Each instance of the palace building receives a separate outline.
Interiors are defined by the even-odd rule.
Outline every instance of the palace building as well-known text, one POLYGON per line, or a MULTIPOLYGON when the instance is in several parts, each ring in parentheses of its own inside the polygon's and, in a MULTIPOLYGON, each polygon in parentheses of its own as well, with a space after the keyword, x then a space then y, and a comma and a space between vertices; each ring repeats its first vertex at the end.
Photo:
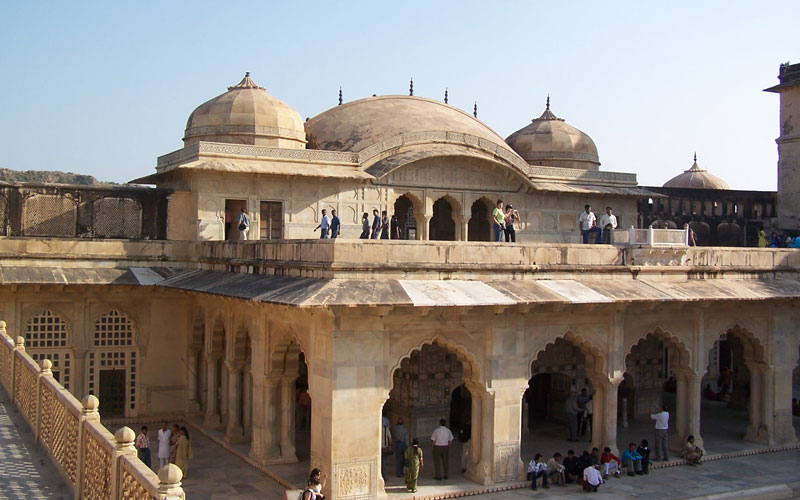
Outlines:
MULTIPOLYGON (((412 434, 425 443, 441 417, 471 438, 465 477, 478 484, 503 486, 525 478, 523 447, 540 439, 539 428, 564 423, 564 401, 584 387, 593 395, 592 445, 617 449, 620 422, 647 418, 653 404, 670 403, 674 447, 692 433, 700 445, 714 452, 713 429, 700 428, 706 384, 718 392, 717 373, 725 367, 735 374, 719 411, 748 411, 734 433, 763 448, 796 443, 790 404, 800 348, 800 254, 797 250, 686 246, 685 232, 667 227, 639 229, 639 202, 665 200, 664 194, 638 186, 635 174, 604 171, 591 137, 558 117, 547 102, 542 113, 505 140, 477 118, 443 102, 415 96, 375 96, 340 104, 304 122, 296 111, 258 86, 250 76, 194 110, 186 123, 183 148, 158 158, 156 172, 133 182, 157 186, 94 187, 0 184, 0 314, 10 336, 24 336, 26 351, 37 360, 51 359, 53 375, 78 398, 96 394, 104 419, 181 419, 222 435, 231 446, 245 446, 251 460, 265 466, 296 463, 329 471, 326 497, 336 500, 386 498, 386 483, 381 474, 381 416, 405 419, 412 434), (610 205, 620 221, 612 245, 582 245, 577 218, 588 202, 599 216, 610 205), (360 240, 362 214, 376 210, 398 215, 403 240, 360 240), (519 209, 518 243, 491 243, 491 211, 499 198, 519 209), (343 224, 340 239, 318 239, 321 210, 337 210, 343 224), (312 401, 310 430, 298 428, 295 392, 307 387, 312 401), (238 241, 235 218, 243 209, 253 220, 248 241, 238 241)), ((800 125, 781 136, 784 148, 800 125)))

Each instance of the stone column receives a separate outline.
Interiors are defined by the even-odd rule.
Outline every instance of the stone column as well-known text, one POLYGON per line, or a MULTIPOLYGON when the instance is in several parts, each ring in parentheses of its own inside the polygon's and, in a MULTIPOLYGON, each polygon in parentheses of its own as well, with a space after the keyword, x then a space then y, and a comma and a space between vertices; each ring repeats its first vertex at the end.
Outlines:
POLYGON ((295 378, 291 377, 285 377, 280 380, 280 454, 282 462, 297 462, 295 444, 295 395, 294 386, 295 378))
POLYGON ((206 411, 204 419, 205 426, 219 426, 221 423, 218 407, 218 381, 217 364, 220 358, 219 355, 207 355, 206 356, 208 390, 207 392, 206 411))
POLYGON ((74 357, 71 364, 73 368, 71 380, 71 392, 75 395, 77 399, 81 399, 87 395, 86 389, 88 377, 87 370, 87 359, 86 361, 87 350, 76 348, 72 350, 74 357))
POLYGON ((688 436, 693 435, 697 446, 704 450, 703 440, 700 432, 702 375, 688 369, 674 370, 677 382, 676 399, 676 407, 670 414, 670 428, 675 429, 670 444, 670 451, 681 452, 688 436))
POLYGON ((199 353, 194 350, 190 350, 188 355, 187 378, 187 405, 189 413, 197 413, 200 409, 198 387, 199 373, 196 372, 197 368, 197 361, 199 353))
POLYGON ((592 424, 592 446, 601 449, 608 446, 614 454, 619 455, 619 450, 617 444, 617 417, 618 413, 617 404, 618 388, 623 379, 609 379, 605 374, 589 376, 595 391, 593 397, 592 409, 593 413, 592 424))
POLYGON ((762 397, 765 417, 763 421, 767 428, 770 445, 797 443, 797 439, 793 425, 791 404, 792 392, 792 380, 794 365, 777 364, 772 367, 765 367, 765 372, 762 378, 764 393, 762 397))
POLYGON ((218 374, 221 378, 220 380, 221 384, 219 396, 219 407, 221 424, 224 425, 227 420, 227 418, 229 411, 228 405, 229 401, 229 388, 230 370, 228 361, 224 361, 222 365, 222 372, 218 374))
POLYGON ((242 424, 242 409, 241 405, 242 399, 242 390, 241 377, 243 370, 243 365, 239 363, 226 362, 226 366, 228 375, 227 394, 227 421, 225 437, 225 441, 229 443, 235 443, 242 442, 244 438, 244 430, 242 424))
POLYGON ((250 438, 252 431, 253 403, 253 379, 251 371, 246 368, 245 370, 243 382, 243 394, 242 421, 244 429, 245 438, 250 438))
POLYGON ((430 222, 432 218, 432 215, 424 215, 422 218, 422 225, 418 224, 418 231, 421 237, 417 239, 425 240, 429 240, 430 230, 430 222))
POLYGON ((468 226, 470 218, 468 217, 462 217, 461 219, 456 221, 457 228, 460 228, 460 235, 457 235, 456 240, 461 241, 468 241, 468 236, 469 226, 468 226))
POLYGON ((479 397, 482 403, 480 424, 483 428, 481 439, 480 455, 476 456, 478 466, 473 479, 484 484, 514 482, 525 477, 526 469, 520 455, 520 447, 522 418, 522 396, 528 384, 526 379, 520 378, 497 379, 494 380, 492 391, 487 392, 482 383, 470 383, 470 392, 479 397), (487 475, 488 470, 491 474, 487 475))
POLYGON ((111 495, 112 493, 112 499, 121 498, 120 492, 122 480, 121 465, 121 459, 124 455, 134 460, 138 454, 134 444, 136 438, 136 434, 131 428, 124 426, 119 429, 114 433, 115 443, 115 447, 112 453, 110 482, 112 486, 111 495))
POLYGON ((748 419, 749 421, 744 440, 762 443, 767 443, 767 429, 764 420, 764 408, 765 404, 763 390, 763 381, 765 374, 766 368, 763 364, 754 361, 746 360, 745 363, 750 375, 750 390, 748 406, 748 419))

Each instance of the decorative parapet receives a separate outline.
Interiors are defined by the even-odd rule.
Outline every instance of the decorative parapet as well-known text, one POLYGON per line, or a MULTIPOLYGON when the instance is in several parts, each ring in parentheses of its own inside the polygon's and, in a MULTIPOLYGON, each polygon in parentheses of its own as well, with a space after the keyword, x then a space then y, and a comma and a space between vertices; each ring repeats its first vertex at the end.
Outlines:
POLYGON ((264 159, 290 160, 308 162, 330 163, 357 166, 359 162, 359 155, 355 153, 322 150, 292 149, 250 145, 208 142, 203 141, 157 158, 156 171, 161 172, 191 160, 204 156, 242 157, 264 159))
POLYGON ((179 469, 173 465, 166 467, 157 475, 137 458, 133 442, 136 434, 126 426, 113 435, 100 423, 98 398, 90 394, 80 402, 53 378, 50 359, 41 360, 41 368, 25 351, 23 338, 18 336, 15 342, 7 335, 5 322, 0 320, 0 379, 33 431, 36 438, 48 454, 76 498, 104 500, 186 500, 180 481, 182 477, 179 469))
POLYGON ((604 171, 596 171, 545 166, 534 166, 528 165, 527 168, 528 175, 533 179, 544 179, 548 180, 559 179, 595 183, 610 184, 623 184, 636 185, 637 181, 637 177, 635 173, 628 173, 604 171))

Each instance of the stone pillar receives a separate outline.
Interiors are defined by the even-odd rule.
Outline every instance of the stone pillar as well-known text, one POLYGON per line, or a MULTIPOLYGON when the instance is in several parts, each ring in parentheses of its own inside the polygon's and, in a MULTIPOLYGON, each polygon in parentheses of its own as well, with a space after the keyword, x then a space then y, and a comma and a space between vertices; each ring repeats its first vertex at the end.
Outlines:
POLYGON ((766 366, 758 362, 746 360, 745 364, 750 374, 750 390, 748 406, 748 419, 749 421, 744 440, 767 444, 768 442, 767 428, 764 418, 764 407, 766 402, 764 396, 764 379, 766 375, 766 366))
POLYGON ((592 399, 592 447, 597 447, 601 450, 605 447, 609 447, 615 455, 619 455, 619 450, 617 444, 617 419, 618 411, 617 404, 618 388, 623 379, 609 379, 606 375, 602 374, 589 377, 595 392, 592 399))
POLYGON ((480 439, 481 445, 475 458, 478 465, 474 474, 470 478, 482 484, 514 482, 525 477, 526 469, 520 455, 520 447, 522 418, 522 395, 527 387, 527 380, 520 378, 509 378, 505 379, 495 379, 492 390, 488 393, 481 383, 470 383, 468 386, 475 402, 476 396, 481 400, 481 419, 479 423, 482 428, 480 439))
POLYGON ((83 444, 86 440, 85 433, 85 422, 90 421, 99 422, 99 400, 93 395, 87 395, 82 400, 82 410, 79 418, 78 435, 78 447, 76 461, 75 498, 83 498, 83 476, 86 471, 85 465, 84 448, 83 444))
POLYGON ((471 455, 468 459, 466 477, 481 484, 488 484, 493 481, 492 452, 492 427, 493 407, 491 395, 485 389, 482 384, 467 381, 466 386, 470 393, 472 402, 471 429, 471 436, 470 440, 472 444, 471 455))
POLYGON ((135 432, 125 425, 114 433, 115 443, 115 448, 112 453, 111 468, 111 474, 110 479, 112 487, 111 491, 112 499, 123 498, 120 494, 121 478, 122 474, 121 457, 126 456, 132 459, 136 459, 137 453, 134 443, 136 436, 135 432))
POLYGON ((87 359, 86 361, 87 349, 74 348, 73 351, 73 358, 71 364, 72 368, 71 387, 71 391, 76 398, 80 399, 86 396, 87 394, 86 384, 88 379, 87 368, 87 359))
POLYGON ((456 225, 458 230, 460 227, 460 234, 456 238, 457 241, 468 241, 469 228, 468 224, 469 224, 470 217, 462 217, 461 219, 456 221, 456 225))
POLYGON ((295 441, 295 404, 294 377, 285 377, 280 380, 280 451, 281 461, 285 463, 298 461, 296 456, 295 441))
POLYGON ((797 438, 793 425, 792 412, 791 408, 793 365, 777 364, 770 368, 766 366, 762 380, 764 393, 761 399, 765 402, 763 406, 764 414, 763 422, 766 426, 770 445, 797 443, 797 438))
POLYGON ((203 423, 207 426, 217 426, 221 424, 220 414, 218 408, 218 378, 217 367, 220 356, 208 355, 207 353, 206 357, 208 390, 207 392, 206 411, 203 423))
POLYGON ((218 395, 219 401, 219 408, 221 425, 225 425, 229 411, 228 404, 230 399, 229 394, 230 377, 229 364, 226 360, 222 365, 222 371, 218 375, 220 378, 220 390, 218 395))
POLYGON ((198 387, 198 382, 200 374, 196 372, 197 368, 197 361, 199 353, 194 350, 190 350, 188 355, 187 378, 187 408, 190 413, 197 413, 200 409, 198 387))
POLYGON ((185 494, 181 486, 181 480, 183 476, 181 469, 174 464, 169 464, 158 471, 159 486, 158 484, 158 491, 162 498, 166 500, 185 500, 185 494))
POLYGON ((670 444, 670 451, 681 452, 688 436, 693 434, 697 446, 705 451, 702 437, 700 433, 702 375, 688 369, 674 370, 677 382, 676 399, 676 407, 670 414, 670 427, 675 429, 670 444))
POLYGON ((41 363, 40 371, 37 379, 36 390, 37 391, 36 400, 37 413, 35 419, 34 432, 37 440, 37 442, 41 435, 41 424, 42 420, 41 416, 42 410, 42 378, 47 378, 52 379, 53 377, 51 367, 52 369, 52 362, 48 359, 44 359, 41 363))
POLYGON ((243 382, 243 395, 242 420, 245 438, 250 438, 252 433, 253 401, 253 379, 251 371, 246 368, 245 370, 243 382))
POLYGON ((429 240, 430 228, 430 222, 432 218, 432 215, 424 215, 422 218, 422 224, 418 224, 418 232, 420 233, 420 237, 417 239, 424 240, 429 240))
POLYGON ((228 375, 227 394, 228 406, 225 441, 229 443, 234 443, 243 442, 244 438, 244 431, 242 423, 242 385, 241 380, 244 366, 240 363, 234 363, 226 362, 226 366, 228 375))

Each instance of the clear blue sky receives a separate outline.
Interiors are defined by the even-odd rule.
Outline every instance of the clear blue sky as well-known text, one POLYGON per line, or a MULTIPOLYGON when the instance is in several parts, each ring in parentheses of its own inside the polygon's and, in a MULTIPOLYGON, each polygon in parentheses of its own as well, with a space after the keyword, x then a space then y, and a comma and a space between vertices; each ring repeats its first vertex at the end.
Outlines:
POLYGON ((451 104, 469 111, 477 100, 480 119, 505 137, 541 114, 549 92, 554 112, 595 139, 604 170, 638 173, 642 185, 658 185, 691 166, 694 151, 703 167, 727 180, 734 189, 776 189, 778 96, 761 90, 776 83, 779 63, 800 60, 800 1, 776 1, 598 2, 469 1, 447 2, 228 2, 5 2, 0 11, 0 166, 20 170, 65 170, 120 183, 154 171, 156 157, 179 148, 186 120, 194 108, 239 81, 246 70, 273 95, 293 106, 305 119, 336 105, 340 85, 346 101, 376 94, 406 94, 413 75, 416 95, 441 99, 447 86, 451 104))

